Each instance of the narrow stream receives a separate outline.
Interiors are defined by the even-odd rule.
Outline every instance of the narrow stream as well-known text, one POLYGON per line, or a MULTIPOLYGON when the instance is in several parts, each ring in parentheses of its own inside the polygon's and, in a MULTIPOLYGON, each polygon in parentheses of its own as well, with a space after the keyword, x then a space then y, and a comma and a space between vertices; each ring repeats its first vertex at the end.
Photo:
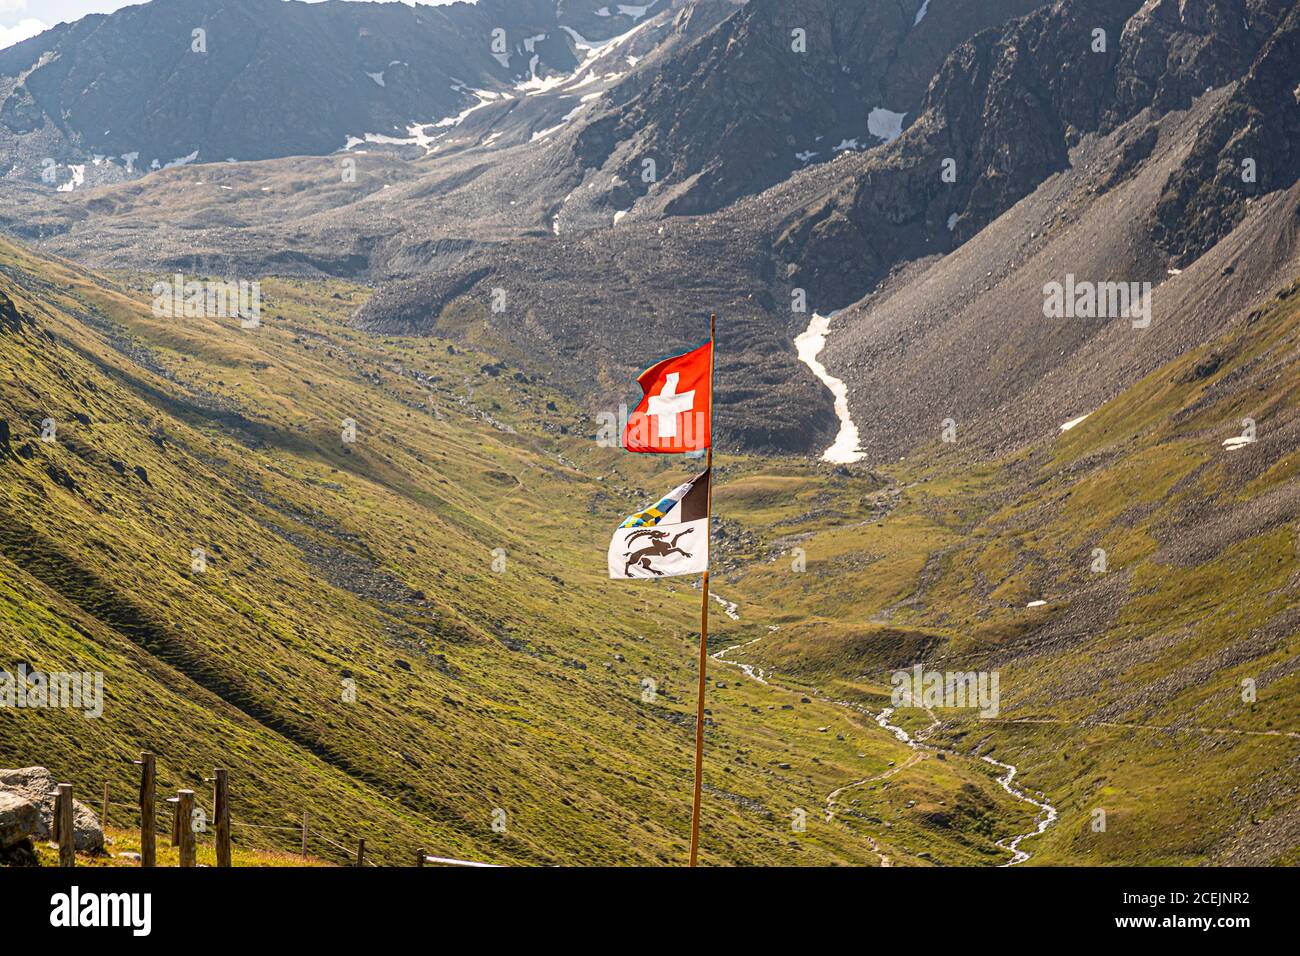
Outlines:
MULTIPOLYGON (((1002 866, 1015 866, 1030 859, 1031 854, 1019 848, 1020 843, 1028 837, 1040 835, 1057 820, 1058 811, 1041 792, 1037 800, 1012 783, 1019 768, 981 754, 980 759, 1005 772, 997 778, 997 783, 1010 795, 1037 808, 1038 812, 1033 830, 996 841, 996 845, 1010 852, 1013 857, 1002 866)), ((929 707, 923 708, 932 722, 915 735, 890 721, 895 709, 887 707, 874 714, 860 704, 846 700, 835 700, 812 693, 816 699, 859 712, 873 719, 877 725, 914 751, 926 750, 960 759, 972 759, 972 755, 941 747, 925 741, 942 723, 929 707)), ((761 637, 729 647, 710 655, 713 660, 736 667, 757 683, 795 692, 779 684, 772 683, 761 668, 730 659, 728 655, 760 641, 761 637)), ((919 754, 910 761, 876 777, 867 778, 844 785, 828 795, 826 814, 828 822, 833 819, 838 798, 842 793, 873 781, 887 777, 906 769, 918 758, 919 754)), ((873 838, 868 837, 873 848, 881 858, 882 866, 890 866, 891 862, 873 838)))
POLYGON ((1005 771, 1005 775, 998 778, 998 782, 1007 793, 1039 808, 1040 812, 1033 831, 1015 836, 1009 840, 999 840, 996 844, 1013 852, 1013 858, 1003 866, 1015 866, 1029 859, 1031 854, 1018 848, 1021 841, 1027 837, 1042 834, 1057 818, 1057 809, 1045 800, 1041 802, 1029 796, 1022 790, 1012 785, 1012 781, 1018 771, 1015 766, 1001 762, 987 756, 981 756, 982 760, 1005 771))

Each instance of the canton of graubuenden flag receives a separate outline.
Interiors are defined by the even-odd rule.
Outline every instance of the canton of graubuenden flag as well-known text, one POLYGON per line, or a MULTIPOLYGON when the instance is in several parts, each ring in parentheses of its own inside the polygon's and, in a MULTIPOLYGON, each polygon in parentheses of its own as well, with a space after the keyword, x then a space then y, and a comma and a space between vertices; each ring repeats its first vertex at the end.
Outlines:
POLYGON ((702 450, 711 447, 712 377, 713 343, 710 341, 688 352, 663 359, 642 372, 637 379, 643 391, 642 399, 629 415, 623 437, 623 447, 632 452, 681 453, 702 450))
POLYGON ((650 578, 700 573, 707 569, 709 548, 707 511, 710 473, 706 470, 674 490, 650 507, 627 518, 615 532, 608 551, 610 578, 650 578))

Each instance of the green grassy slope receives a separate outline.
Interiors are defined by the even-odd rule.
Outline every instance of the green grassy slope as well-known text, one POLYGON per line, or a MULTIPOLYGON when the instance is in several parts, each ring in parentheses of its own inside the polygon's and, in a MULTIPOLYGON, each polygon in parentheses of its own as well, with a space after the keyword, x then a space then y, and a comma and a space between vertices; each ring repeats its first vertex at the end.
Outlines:
MULTIPOLYGON (((437 339, 373 339, 344 324, 366 291, 339 284, 263 281, 263 328, 243 331, 235 320, 155 318, 149 311, 151 277, 102 278, 0 243, 0 283, 18 318, 0 328, 0 414, 11 435, 0 455, 0 667, 105 672, 106 712, 98 721, 65 711, 0 710, 0 765, 44 764, 93 804, 105 780, 123 804, 136 787, 131 758, 144 748, 159 754, 160 791, 189 785, 203 794, 213 766, 230 767, 237 839, 249 846, 295 848, 294 825, 309 812, 316 854, 336 860, 363 835, 375 861, 408 864, 419 845, 441 855, 515 863, 680 864, 688 837, 698 599, 690 581, 615 585, 604 578, 604 550, 614 522, 677 482, 691 465, 596 447, 594 415, 489 355, 469 352, 437 339), (40 441, 41 420, 58 422, 57 441, 40 441), (357 442, 340 440, 344 418, 358 422, 357 442), (207 571, 191 570, 191 549, 207 551, 207 571), (491 828, 497 807, 506 811, 504 834, 491 828), (656 682, 657 698, 643 701, 644 679, 656 682)), ((718 664, 710 689, 703 856, 705 863, 878 863, 869 833, 822 815, 827 793, 908 758, 909 750, 866 718, 829 702, 749 680, 718 664), (797 809, 807 810, 807 831, 791 828, 797 809)), ((1006 859, 992 842, 1017 831, 1025 811, 976 769, 959 769, 980 808, 979 824, 933 839, 935 853, 958 862, 1006 859)), ((715 614, 718 647, 754 626, 715 614)))
POLYGON ((783 507, 756 508, 772 485, 793 480, 783 471, 763 469, 726 489, 719 501, 754 514, 755 549, 774 558, 746 568, 729 583, 782 628, 745 650, 745 660, 882 705, 894 667, 923 659, 936 670, 998 670, 1003 708, 997 720, 981 720, 967 710, 939 711, 945 723, 936 738, 964 753, 987 753, 1021 768, 1018 780, 1049 795, 1062 816, 1044 835, 1025 841, 1036 862, 1113 864, 1294 863, 1300 860, 1300 560, 1297 549, 1300 514, 1300 282, 1222 336, 1150 375, 1050 443, 986 467, 959 463, 953 446, 922 447, 889 473, 897 484, 878 491, 876 478, 847 475, 821 481, 829 520, 790 498, 783 507), (1222 442, 1243 432, 1245 418, 1255 422, 1256 441, 1231 451, 1222 442), (875 515, 861 518, 861 495, 874 495, 875 515), (803 549, 806 572, 792 570, 796 547, 803 549))
MULTIPOLYGON (((45 764, 94 804, 104 781, 128 803, 139 749, 160 754, 160 789, 205 788, 212 766, 232 768, 237 839, 246 847, 296 849, 295 824, 310 813, 314 852, 335 862, 362 835, 376 861, 409 864, 414 849, 494 862, 679 864, 688 832, 698 595, 689 579, 623 585, 604 579, 603 553, 612 524, 689 473, 691 464, 597 447, 594 416, 499 356, 434 339, 373 338, 344 324, 367 291, 341 284, 264 280, 263 328, 242 331, 233 320, 155 318, 148 309, 150 277, 104 278, 0 244, 0 286, 15 306, 0 327, 0 415, 10 434, 0 453, 0 667, 104 671, 108 702, 100 721, 63 711, 0 711, 0 765, 45 764), (43 418, 59 422, 56 442, 39 440, 43 418), (358 421, 357 442, 341 441, 342 419, 358 421), (208 552, 207 572, 191 571, 194 547, 208 552), (492 830, 494 808, 507 811, 505 833, 492 830)), ((1290 292, 1238 329, 1152 375, 1049 444, 981 467, 958 461, 951 446, 924 447, 885 474, 778 459, 720 458, 715 593, 738 604, 738 620, 714 607, 709 708, 703 859, 710 864, 1004 864, 1006 840, 1034 829, 1035 808, 1003 791, 983 754, 1019 767, 1017 781, 1059 808, 1059 821, 1022 844, 1034 863, 1289 863, 1300 844, 1296 686, 1296 522, 1300 515, 1296 357, 1300 296, 1290 292), (929 739, 916 751, 876 724, 895 667, 921 659, 941 669, 997 669, 1003 705, 997 721, 956 710, 898 711, 890 721, 929 739), (1253 418, 1259 440, 1232 452, 1221 443, 1253 418), (1093 572, 1094 548, 1106 549, 1107 571, 1093 572)))

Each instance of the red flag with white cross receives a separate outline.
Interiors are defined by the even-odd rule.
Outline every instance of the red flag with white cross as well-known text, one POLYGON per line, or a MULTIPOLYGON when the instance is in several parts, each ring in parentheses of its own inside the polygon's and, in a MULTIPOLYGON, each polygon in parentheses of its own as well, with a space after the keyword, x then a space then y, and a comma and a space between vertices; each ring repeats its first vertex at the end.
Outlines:
POLYGON ((644 393, 641 401, 629 415, 623 438, 623 445, 629 452, 682 453, 702 450, 711 447, 712 375, 713 345, 711 341, 688 352, 661 360, 641 373, 637 379, 644 393))
POLYGON ((710 341, 687 352, 658 361, 636 377, 644 396, 629 416, 623 434, 623 447, 632 452, 668 453, 707 452, 706 470, 655 504, 629 517, 616 531, 609 549, 609 566, 611 578, 654 577, 701 572, 701 616, 695 746, 695 764, 689 864, 697 865, 701 812, 709 606, 709 546, 711 539, 712 477, 711 416, 716 314, 710 316, 710 341))

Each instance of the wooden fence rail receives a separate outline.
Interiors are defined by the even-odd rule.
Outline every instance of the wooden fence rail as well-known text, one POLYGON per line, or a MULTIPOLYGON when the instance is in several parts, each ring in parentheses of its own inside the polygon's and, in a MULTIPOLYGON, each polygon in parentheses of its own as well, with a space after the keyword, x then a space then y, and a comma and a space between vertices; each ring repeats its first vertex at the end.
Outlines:
MULTIPOLYGON (((205 778, 213 783, 214 846, 217 867, 232 867, 232 827, 301 832, 301 856, 306 861, 310 835, 341 852, 353 867, 378 866, 366 856, 366 839, 358 838, 354 851, 309 828, 309 814, 304 810, 301 826, 270 826, 232 821, 230 805, 230 774, 227 768, 216 768, 213 778, 205 778)), ((157 804, 157 761, 154 753, 143 751, 134 764, 140 767, 139 807, 140 829, 140 867, 156 867, 157 804)), ((197 865, 196 822, 202 812, 195 814, 195 790, 180 789, 165 801, 173 805, 169 845, 179 850, 179 867, 191 868, 197 865)), ((60 866, 76 866, 73 784, 61 783, 51 794, 55 801, 52 838, 59 846, 60 866)), ((494 868, 497 864, 435 856, 422 847, 416 851, 416 867, 427 865, 494 868)), ((103 788, 101 824, 107 829, 110 805, 110 788, 106 781, 103 788)))

